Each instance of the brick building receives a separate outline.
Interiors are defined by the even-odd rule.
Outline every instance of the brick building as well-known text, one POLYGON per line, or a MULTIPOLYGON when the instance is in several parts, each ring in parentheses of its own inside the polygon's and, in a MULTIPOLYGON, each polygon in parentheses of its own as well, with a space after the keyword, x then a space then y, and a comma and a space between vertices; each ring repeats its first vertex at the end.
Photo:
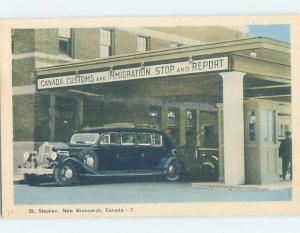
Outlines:
POLYGON ((277 141, 282 132, 290 129, 290 80, 289 45, 278 41, 262 38, 248 38, 247 27, 158 27, 156 28, 86 28, 64 29, 15 29, 12 33, 13 71, 13 103, 15 151, 22 147, 34 147, 34 143, 45 141, 67 141, 74 130, 82 128, 121 122, 133 123, 141 127, 155 127, 168 132, 176 145, 180 148, 217 148, 220 152, 220 180, 229 183, 242 183, 246 181, 250 183, 262 183, 275 182, 277 174, 276 168, 267 174, 252 175, 253 169, 266 162, 261 153, 269 153, 267 163, 277 164, 277 141), (89 79, 107 73, 118 81, 81 84, 75 84, 76 80, 89 79), (171 74, 170 69, 176 67, 190 67, 193 71, 171 74), (265 122, 254 127, 262 127, 262 131, 253 128, 254 122, 265 118, 265 113, 268 118, 265 122), (266 152, 253 153, 253 147, 258 145, 258 149, 273 150, 266 152), (147 75, 142 73, 152 69, 157 70, 157 75, 147 75), (200 71, 205 63, 213 65, 204 72, 200 71), (73 84, 59 85, 69 78, 73 84), (135 68, 137 78, 129 77, 135 68), (41 80, 46 88, 36 87, 41 80), (234 161, 241 166, 231 166, 229 161, 234 161), (271 127, 276 117, 276 131, 271 127), (231 122, 233 112, 238 120, 231 122), (270 144, 259 144, 258 139, 270 144), (257 135, 265 135, 266 130, 268 135, 264 138, 257 135), (274 119, 270 116, 276 112, 274 119), (244 144, 244 127, 246 140, 244 144))
MULTIPOLYGON (((223 40, 230 40, 247 37, 247 28, 205 27, 193 27, 163 28, 91 28, 85 29, 81 28, 71 29, 13 29, 12 36, 13 66, 14 108, 14 141, 21 141, 68 140, 71 131, 86 125, 92 126, 106 124, 113 119, 105 120, 106 116, 96 117, 94 112, 100 111, 98 106, 91 104, 85 99, 86 103, 82 103, 85 108, 93 111, 86 111, 81 122, 76 121, 72 112, 76 110, 76 93, 72 96, 66 96, 56 95, 56 114, 55 127, 53 128, 51 124, 51 112, 49 112, 51 99, 51 95, 46 93, 37 93, 35 88, 36 78, 35 71, 39 68, 72 62, 81 62, 87 60, 105 58, 111 56, 120 56, 125 54, 142 53, 148 51, 181 47, 184 46, 196 45, 223 40), (65 128, 62 132, 54 129, 56 128, 60 129, 65 128)), ((135 119, 140 123, 149 123, 157 113, 155 108, 143 114, 149 115, 148 119, 135 119)), ((207 126, 211 125, 210 117, 204 117, 210 112, 215 112, 216 109, 212 106, 206 106, 207 110, 202 114, 207 126)), ((113 121, 127 121, 133 118, 131 116, 126 116, 130 119, 118 119, 118 113, 113 121)), ((171 111, 168 115, 176 117, 176 111, 171 111)), ((188 112, 189 116, 193 117, 193 112, 188 112)), ((122 111, 128 112, 125 107, 122 111)), ((111 108, 110 104, 106 107, 111 108)))

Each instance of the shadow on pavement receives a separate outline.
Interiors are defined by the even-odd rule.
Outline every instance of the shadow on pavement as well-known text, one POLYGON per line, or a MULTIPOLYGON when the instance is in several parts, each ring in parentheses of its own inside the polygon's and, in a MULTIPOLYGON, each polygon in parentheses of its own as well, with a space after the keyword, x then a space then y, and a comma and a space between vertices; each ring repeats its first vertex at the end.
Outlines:
MULTIPOLYGON (((110 184, 114 184, 119 183, 121 184, 128 183, 150 182, 167 183, 175 183, 173 182, 166 181, 164 177, 83 177, 79 178, 78 183, 72 186, 86 186, 91 185, 110 184)), ((52 178, 47 177, 43 178, 38 181, 36 185, 31 185, 29 186, 48 187, 59 187, 52 178)), ((174 182, 181 183, 185 183, 192 182, 189 180, 183 179, 179 181, 174 182)), ((24 182, 24 180, 21 180, 18 184, 25 185, 29 185, 24 182)))

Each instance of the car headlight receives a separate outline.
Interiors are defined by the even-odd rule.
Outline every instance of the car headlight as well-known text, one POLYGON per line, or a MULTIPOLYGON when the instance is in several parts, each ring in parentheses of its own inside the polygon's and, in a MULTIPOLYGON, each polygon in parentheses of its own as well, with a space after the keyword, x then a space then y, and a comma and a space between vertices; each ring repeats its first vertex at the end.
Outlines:
POLYGON ((23 157, 23 162, 27 162, 29 158, 30 155, 29 152, 24 152, 23 157))
POLYGON ((53 151, 51 151, 50 154, 51 161, 52 159, 53 161, 56 160, 57 156, 57 153, 53 151))

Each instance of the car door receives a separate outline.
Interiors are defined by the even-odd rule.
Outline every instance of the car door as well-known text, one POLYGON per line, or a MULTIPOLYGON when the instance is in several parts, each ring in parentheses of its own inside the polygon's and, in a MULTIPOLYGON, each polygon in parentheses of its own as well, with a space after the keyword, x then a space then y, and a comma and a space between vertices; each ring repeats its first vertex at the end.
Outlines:
POLYGON ((139 165, 137 149, 138 147, 136 137, 136 133, 134 132, 121 132, 121 137, 120 156, 120 169, 123 170, 132 171, 139 170, 139 165))
POLYGON ((152 134, 147 132, 140 132, 138 133, 137 134, 137 146, 136 150, 137 156, 137 163, 139 167, 140 170, 150 170, 154 167, 152 155, 154 153, 152 145, 152 134))
POLYGON ((162 135, 154 133, 150 136, 152 136, 152 140, 151 153, 149 156, 148 161, 149 159, 149 166, 151 169, 155 169, 159 164, 163 157, 167 154, 167 150, 165 146, 164 147, 163 139, 162 135))
POLYGON ((109 132, 107 133, 103 133, 100 137, 98 144, 95 149, 97 154, 98 154, 99 160, 99 171, 112 171, 119 170, 121 161, 120 160, 120 137, 119 132, 109 132))

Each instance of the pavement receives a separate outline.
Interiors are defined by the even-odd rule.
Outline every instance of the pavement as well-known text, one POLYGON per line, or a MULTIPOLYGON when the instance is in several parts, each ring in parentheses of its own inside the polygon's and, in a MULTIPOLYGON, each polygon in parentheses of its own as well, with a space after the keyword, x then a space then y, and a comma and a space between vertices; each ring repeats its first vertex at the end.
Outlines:
POLYGON ((292 190, 290 182, 281 182, 280 184, 263 186, 253 185, 231 186, 226 186, 220 183, 201 183, 179 182, 168 182, 153 180, 137 179, 113 180, 95 181, 81 184, 76 186, 68 187, 59 187, 53 183, 47 183, 37 186, 30 186, 18 183, 14 184, 14 200, 16 205, 37 204, 91 204, 114 203, 141 203, 200 202, 225 202, 248 201, 290 201, 292 198, 292 190))
POLYGON ((234 190, 241 190, 239 191, 246 190, 252 190, 269 191, 282 190, 287 189, 292 187, 292 182, 289 180, 282 180, 277 184, 265 184, 257 185, 253 184, 233 185, 225 185, 224 183, 214 182, 199 182, 191 183, 192 188, 207 189, 215 189, 234 190))

